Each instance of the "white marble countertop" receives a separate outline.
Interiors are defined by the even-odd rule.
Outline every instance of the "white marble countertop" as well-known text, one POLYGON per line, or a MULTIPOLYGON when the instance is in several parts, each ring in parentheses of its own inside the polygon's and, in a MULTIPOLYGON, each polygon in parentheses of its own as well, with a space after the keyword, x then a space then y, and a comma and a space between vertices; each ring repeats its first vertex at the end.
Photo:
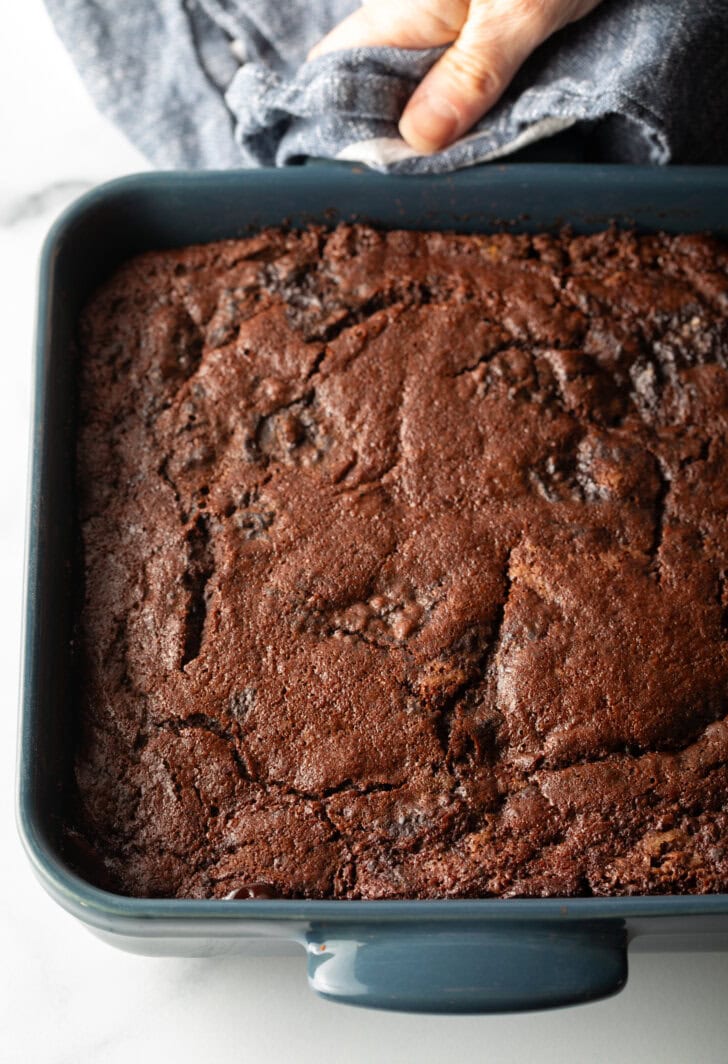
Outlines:
POLYGON ((124 1061, 209 1061, 220 1064, 245 1060, 326 1064, 383 1061, 492 1061, 498 1064, 591 1062, 724 1064, 728 1057, 728 954, 632 955, 628 989, 609 1001, 551 1013, 496 1017, 418 1017, 369 1012, 323 1003, 307 990, 303 958, 149 959, 123 954, 96 940, 54 904, 36 883, 17 840, 13 812, 16 712, 30 371, 37 255, 44 234, 56 213, 78 193, 96 182, 145 168, 144 160, 94 111, 38 0, 26 0, 4 8, 0 55, 0 143, 4 159, 0 173, 0 301, 4 340, 2 358, 4 382, 0 392, 0 474, 0 585, 5 589, 0 634, 0 672, 3 684, 0 730, 0 850, 4 855, 0 879, 0 1060, 5 1064, 113 1064, 124 1061))

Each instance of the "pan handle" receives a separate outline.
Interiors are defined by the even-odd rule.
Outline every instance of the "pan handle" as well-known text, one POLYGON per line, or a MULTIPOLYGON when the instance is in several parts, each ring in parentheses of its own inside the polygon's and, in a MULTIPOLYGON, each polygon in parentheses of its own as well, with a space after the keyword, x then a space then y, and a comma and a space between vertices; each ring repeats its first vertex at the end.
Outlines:
POLYGON ((307 935, 308 976, 311 987, 322 997, 345 1004, 402 1011, 444 1013, 493 1013, 540 1009, 588 1002, 621 991, 627 980, 627 933, 622 921, 577 922, 565 924, 498 921, 490 923, 457 921, 313 925, 307 935))

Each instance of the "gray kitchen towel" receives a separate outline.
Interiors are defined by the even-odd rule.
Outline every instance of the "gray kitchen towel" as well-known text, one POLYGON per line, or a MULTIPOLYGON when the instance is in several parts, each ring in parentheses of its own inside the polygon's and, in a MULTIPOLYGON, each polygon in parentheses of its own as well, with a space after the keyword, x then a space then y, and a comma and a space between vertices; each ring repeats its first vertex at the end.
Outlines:
POLYGON ((728 0, 605 0, 589 17, 562 30, 533 54, 498 105, 469 134, 440 154, 418 157, 397 135, 397 120, 410 93, 440 53, 370 47, 334 53, 306 62, 307 50, 358 4, 351 0, 45 0, 49 12, 100 110, 114 120, 153 163, 161 167, 208 168, 285 165, 313 157, 359 161, 382 171, 408 173, 449 171, 501 156, 570 127, 589 136, 591 151, 604 160, 651 163, 684 162, 728 163, 728 0))

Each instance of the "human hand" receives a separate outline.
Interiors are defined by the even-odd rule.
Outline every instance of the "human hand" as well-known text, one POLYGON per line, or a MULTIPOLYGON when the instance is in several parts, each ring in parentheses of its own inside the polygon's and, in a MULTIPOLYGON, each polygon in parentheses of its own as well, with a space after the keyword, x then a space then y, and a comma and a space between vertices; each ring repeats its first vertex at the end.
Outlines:
POLYGON ((386 46, 416 49, 450 45, 412 95, 402 115, 399 127, 402 137, 418 152, 429 153, 442 149, 462 135, 495 104, 527 57, 550 35, 594 9, 602 0, 364 0, 360 8, 334 28, 310 53, 309 59, 336 50, 368 46, 386 46))

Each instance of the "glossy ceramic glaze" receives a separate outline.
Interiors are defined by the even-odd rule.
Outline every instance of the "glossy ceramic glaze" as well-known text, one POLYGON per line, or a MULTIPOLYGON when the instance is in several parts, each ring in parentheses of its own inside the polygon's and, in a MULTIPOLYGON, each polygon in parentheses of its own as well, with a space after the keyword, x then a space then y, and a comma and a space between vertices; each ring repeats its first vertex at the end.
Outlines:
POLYGON ((336 166, 312 166, 267 172, 150 174, 115 181, 84 196, 61 217, 47 238, 41 267, 26 585, 26 608, 17 813, 25 847, 40 879, 57 901, 102 937, 126 949, 142 953, 191 955, 289 943, 307 950, 310 985, 323 996, 352 1004, 417 1011, 488 1012, 540 1008, 591 1000, 620 990, 627 978, 627 946, 656 949, 728 949, 728 895, 642 898, 367 902, 270 900, 208 901, 132 899, 106 893, 81 880, 65 865, 60 844, 64 792, 69 773, 75 716, 70 654, 74 574, 74 327, 79 308, 89 293, 125 258, 139 251, 238 236, 266 224, 367 220, 380 226, 481 231, 503 228, 531 232, 568 224, 578 232, 599 230, 612 221, 644 230, 711 231, 728 237, 728 170, 721 168, 646 168, 534 164, 494 166, 437 178, 392 178, 336 166))

